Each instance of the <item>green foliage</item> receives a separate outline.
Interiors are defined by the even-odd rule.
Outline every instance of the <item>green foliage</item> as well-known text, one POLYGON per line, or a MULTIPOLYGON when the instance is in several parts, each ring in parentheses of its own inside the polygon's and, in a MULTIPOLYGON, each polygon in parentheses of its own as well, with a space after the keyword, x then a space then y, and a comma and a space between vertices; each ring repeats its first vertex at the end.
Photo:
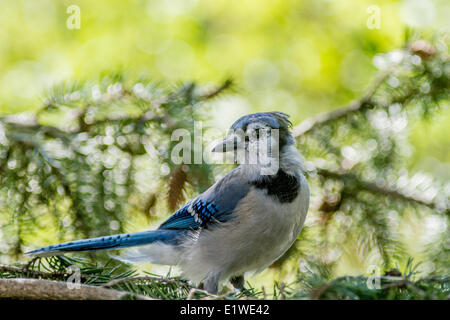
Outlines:
POLYGON ((450 281, 449 276, 437 276, 415 279, 417 275, 414 269, 410 269, 411 262, 402 275, 398 270, 392 270, 385 275, 376 278, 380 286, 372 288, 368 283, 373 283, 375 279, 362 276, 350 276, 340 277, 330 281, 326 274, 330 275, 330 270, 326 271, 326 267, 316 265, 317 270, 299 273, 297 281, 288 285, 281 283, 275 282, 272 293, 256 290, 248 284, 249 288, 237 293, 229 291, 219 296, 210 295, 200 289, 195 288, 182 279, 170 276, 160 277, 149 273, 143 276, 138 276, 135 270, 123 267, 112 267, 108 265, 100 266, 84 259, 57 256, 49 258, 39 258, 32 260, 28 265, 4 266, 0 265, 0 279, 18 278, 50 279, 72 283, 77 282, 91 286, 124 291, 159 299, 223 299, 227 300, 242 299, 351 299, 359 300, 378 299, 388 300, 431 299, 448 299, 450 295, 450 281), (73 272, 78 272, 76 278, 73 272))
MULTIPOLYGON (((431 217, 445 229, 449 222, 449 195, 446 190, 447 182, 429 175, 407 172, 406 165, 412 148, 408 139, 409 129, 412 123, 436 114, 440 108, 447 108, 449 95, 449 61, 446 47, 417 39, 414 33, 403 48, 378 56, 375 63, 382 69, 372 88, 358 101, 348 107, 305 122, 298 127, 299 146, 309 163, 311 171, 310 179, 314 188, 311 194, 316 195, 317 220, 305 235, 315 244, 305 256, 309 259, 325 262, 332 266, 342 261, 342 256, 346 256, 366 266, 377 265, 385 269, 391 268, 400 261, 406 261, 408 243, 401 234, 401 224, 413 216, 423 219, 431 217)), ((427 248, 423 247, 421 259, 432 261, 432 269, 448 274, 448 249, 441 244, 448 242, 448 232, 441 229, 438 238, 430 234, 426 242, 427 248)))
MULTIPOLYGON (((101 266, 86 259, 78 258, 71 258, 63 256, 57 256, 48 258, 35 258, 26 265, 4 266, 0 265, 0 279, 19 278, 49 279, 71 283, 80 283, 93 286, 130 292, 160 299, 180 299, 193 298, 197 299, 204 298, 217 298, 219 297, 209 295, 203 290, 194 288, 188 283, 178 277, 170 277, 170 273, 166 277, 162 277, 149 273, 138 276, 137 271, 126 266, 111 266, 115 261, 110 261, 103 266, 101 266), (76 273, 77 277, 73 277, 76 273)), ((249 298, 256 297, 260 294, 254 288, 246 289, 239 293, 229 293, 219 298, 232 299, 238 299, 244 297, 249 298)))
MULTIPOLYGON (((176 142, 171 140, 172 131, 177 128, 185 128, 192 133, 194 120, 205 118, 206 102, 231 86, 231 81, 227 80, 219 88, 207 90, 198 88, 192 83, 165 89, 142 79, 134 83, 127 82, 121 74, 104 76, 97 82, 66 84, 54 88, 31 123, 18 122, 13 116, 0 119, 0 129, 2 140, 0 146, 0 197, 1 209, 7 223, 2 224, 2 228, 9 237, 10 254, 18 255, 22 253, 23 237, 39 228, 48 228, 48 217, 51 217, 61 237, 70 234, 79 237, 89 237, 116 232, 123 232, 126 213, 135 210, 143 211, 142 204, 145 198, 156 199, 148 193, 149 189, 138 185, 144 183, 142 176, 147 168, 161 168, 152 176, 147 177, 159 186, 153 189, 159 193, 167 181, 157 178, 167 176, 174 178, 182 171, 184 179, 171 179, 168 194, 169 206, 172 210, 183 201, 185 185, 189 183, 197 193, 206 189, 213 179, 211 166, 205 164, 177 165, 168 160, 176 142), (54 123, 50 125, 40 124, 46 122, 54 123)), ((144 209, 147 213, 155 205, 155 201, 149 201, 144 209)))
POLYGON ((358 300, 426 300, 430 299, 435 300, 445 300, 449 298, 450 292, 450 280, 448 275, 440 276, 419 277, 420 273, 417 269, 420 264, 414 264, 412 259, 409 259, 402 273, 397 269, 391 269, 387 271, 382 275, 360 276, 344 276, 330 279, 331 271, 327 266, 319 264, 309 266, 308 271, 299 273, 296 282, 282 288, 278 290, 277 298, 282 294, 284 299, 293 299, 358 300))

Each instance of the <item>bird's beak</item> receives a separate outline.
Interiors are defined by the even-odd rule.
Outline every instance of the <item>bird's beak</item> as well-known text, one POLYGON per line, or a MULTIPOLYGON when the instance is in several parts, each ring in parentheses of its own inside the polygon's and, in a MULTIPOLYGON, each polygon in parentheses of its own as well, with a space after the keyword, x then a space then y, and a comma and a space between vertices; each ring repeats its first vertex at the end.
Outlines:
POLYGON ((237 138, 234 136, 230 136, 228 137, 213 147, 212 152, 227 152, 236 150, 238 146, 237 138))

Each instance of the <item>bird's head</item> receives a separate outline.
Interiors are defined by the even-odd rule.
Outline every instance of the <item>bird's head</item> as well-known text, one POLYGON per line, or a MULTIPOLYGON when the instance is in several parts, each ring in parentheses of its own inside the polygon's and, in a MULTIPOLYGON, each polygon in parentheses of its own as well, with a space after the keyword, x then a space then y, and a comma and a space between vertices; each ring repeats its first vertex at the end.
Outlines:
POLYGON ((229 130, 226 138, 218 144, 211 150, 214 152, 228 152, 232 151, 245 157, 243 161, 247 163, 252 161, 252 156, 257 158, 266 157, 276 157, 281 150, 286 146, 293 145, 295 142, 290 130, 292 125, 287 114, 280 112, 265 112, 246 115, 235 121, 229 130))

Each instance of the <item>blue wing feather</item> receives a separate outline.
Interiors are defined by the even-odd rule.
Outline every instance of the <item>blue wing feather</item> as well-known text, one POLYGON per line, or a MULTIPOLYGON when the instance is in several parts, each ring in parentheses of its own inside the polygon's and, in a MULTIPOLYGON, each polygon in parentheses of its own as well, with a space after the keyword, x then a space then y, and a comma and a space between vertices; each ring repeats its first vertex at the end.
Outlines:
POLYGON ((170 217, 164 223, 160 225, 159 229, 197 229, 201 227, 206 227, 215 221, 224 222, 231 218, 231 214, 240 200, 246 196, 250 187, 247 182, 243 180, 237 169, 235 169, 199 196, 193 200, 188 202, 170 217))
POLYGON ((220 221, 224 221, 223 217, 226 212, 219 210, 218 206, 214 202, 210 202, 206 201, 197 198, 189 202, 176 212, 158 228, 161 229, 196 229, 200 227, 205 227, 210 223, 212 219, 216 219, 220 221))
POLYGON ((161 229, 188 229, 190 228, 195 229, 201 226, 199 222, 193 221, 193 216, 189 213, 188 209, 192 202, 191 200, 187 203, 175 213, 158 228, 161 229))

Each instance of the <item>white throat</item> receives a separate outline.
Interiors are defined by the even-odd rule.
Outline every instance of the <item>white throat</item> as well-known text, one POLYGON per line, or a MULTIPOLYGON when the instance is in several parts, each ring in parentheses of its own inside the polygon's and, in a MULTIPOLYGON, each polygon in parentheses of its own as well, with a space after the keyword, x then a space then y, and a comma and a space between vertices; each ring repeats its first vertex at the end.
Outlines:
POLYGON ((249 181, 257 181, 269 177, 273 174, 276 174, 280 168, 287 174, 292 175, 297 175, 305 171, 304 164, 304 159, 296 148, 292 145, 288 145, 283 147, 279 154, 279 157, 275 157, 271 158, 268 165, 256 164, 241 164, 240 167, 245 178, 249 181))

